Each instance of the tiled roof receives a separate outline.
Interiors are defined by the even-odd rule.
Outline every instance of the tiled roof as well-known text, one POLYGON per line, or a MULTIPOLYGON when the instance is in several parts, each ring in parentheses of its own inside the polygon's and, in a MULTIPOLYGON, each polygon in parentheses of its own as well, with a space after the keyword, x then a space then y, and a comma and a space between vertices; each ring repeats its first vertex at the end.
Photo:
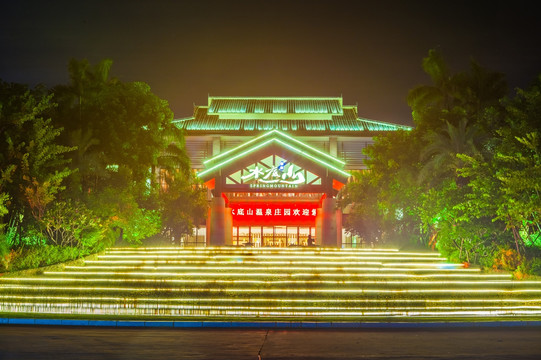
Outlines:
POLYGON ((177 127, 193 133, 200 132, 254 132, 276 130, 305 133, 347 133, 394 131, 401 129, 408 130, 412 128, 406 126, 366 119, 358 118, 356 106, 342 106, 342 98, 221 98, 209 98, 209 106, 199 106, 195 108, 193 117, 182 119, 178 119, 174 121, 177 127), (256 114, 261 114, 260 119, 256 114), (317 117, 321 114, 325 117, 317 117), (251 114, 247 118, 246 114, 251 114))
POLYGON ((277 98, 227 97, 209 97, 208 113, 211 114, 342 114, 342 98, 277 98))

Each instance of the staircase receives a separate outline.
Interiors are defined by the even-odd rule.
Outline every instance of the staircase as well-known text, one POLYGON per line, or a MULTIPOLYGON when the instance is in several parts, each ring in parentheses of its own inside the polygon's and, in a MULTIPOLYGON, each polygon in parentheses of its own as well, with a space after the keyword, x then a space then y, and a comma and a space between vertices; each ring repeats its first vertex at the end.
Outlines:
POLYGON ((86 261, 84 266, 66 266, 64 271, 46 271, 42 275, 28 278, 0 277, 0 313, 38 317, 44 314, 57 314, 83 318, 116 318, 142 319, 270 321, 425 321, 484 320, 541 320, 541 281, 513 281, 510 274, 486 274, 477 269, 449 263, 436 252, 407 252, 385 249, 287 248, 248 248, 208 247, 201 248, 112 248, 94 261, 86 261))

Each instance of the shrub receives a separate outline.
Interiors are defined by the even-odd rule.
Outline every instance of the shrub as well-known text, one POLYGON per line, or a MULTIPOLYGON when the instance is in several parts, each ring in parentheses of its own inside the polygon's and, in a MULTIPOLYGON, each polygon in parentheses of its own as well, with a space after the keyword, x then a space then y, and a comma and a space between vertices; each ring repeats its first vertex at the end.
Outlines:
POLYGON ((72 247, 66 247, 50 245, 46 245, 44 246, 24 248, 19 251, 17 256, 12 263, 11 270, 16 271, 47 266, 68 261, 77 259, 83 256, 90 254, 90 251, 84 249, 72 247))
POLYGON ((67 246, 93 247, 103 236, 104 228, 98 217, 82 203, 77 202, 73 203, 70 201, 56 201, 47 212, 43 218, 42 222, 46 233, 51 243, 55 245, 67 246))
POLYGON ((500 248, 498 252, 496 252, 493 263, 493 270, 499 270, 514 271, 524 262, 524 258, 514 249, 500 248))

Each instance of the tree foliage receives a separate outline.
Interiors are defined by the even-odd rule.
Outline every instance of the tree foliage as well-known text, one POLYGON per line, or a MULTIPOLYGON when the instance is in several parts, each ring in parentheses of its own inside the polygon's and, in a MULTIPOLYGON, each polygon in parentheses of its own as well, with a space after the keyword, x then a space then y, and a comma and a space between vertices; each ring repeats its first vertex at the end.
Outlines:
POLYGON ((40 89, 32 91, 25 87, 20 85, 1 82, 0 123, 1 132, 0 151, 0 165, 1 171, 0 189, 2 193, 4 213, 3 224, 8 223, 17 228, 17 236, 21 237, 24 229, 30 227, 38 227, 47 207, 64 188, 63 181, 71 172, 67 166, 69 160, 64 156, 75 148, 61 145, 57 141, 62 129, 53 125, 51 119, 43 117, 56 105, 52 102, 52 96, 44 94, 40 89))
POLYGON ((49 89, 40 86, 31 89, 24 85, 0 82, 0 255, 4 269, 8 268, 48 263, 39 253, 61 259, 97 251, 119 240, 137 245, 156 234, 173 232, 178 236, 192 232, 192 226, 198 226, 206 215, 206 199, 199 185, 192 176, 182 134, 172 123, 173 115, 167 102, 156 96, 147 84, 140 82, 123 82, 111 76, 112 61, 107 59, 93 65, 86 60, 71 59, 68 68, 70 83, 49 89), (161 170, 174 175, 164 182, 157 181, 161 170), (32 259, 25 263, 24 255, 32 259))
POLYGON ((488 267, 502 268, 530 266, 530 270, 537 268, 533 259, 541 247, 540 201, 539 193, 541 176, 539 163, 541 114, 540 78, 528 89, 517 89, 514 97, 509 97, 504 74, 487 70, 472 60, 470 70, 454 74, 449 71, 441 53, 431 50, 423 62, 423 68, 432 80, 432 84, 419 86, 409 91, 408 100, 416 127, 410 132, 395 133, 377 137, 374 144, 365 151, 370 158, 367 162, 369 170, 358 177, 359 180, 347 185, 345 203, 354 203, 354 208, 347 224, 352 232, 365 236, 375 236, 365 231, 364 221, 378 225, 382 241, 387 241, 393 237, 405 243, 416 241, 431 247, 436 247, 452 260, 476 263, 488 267))

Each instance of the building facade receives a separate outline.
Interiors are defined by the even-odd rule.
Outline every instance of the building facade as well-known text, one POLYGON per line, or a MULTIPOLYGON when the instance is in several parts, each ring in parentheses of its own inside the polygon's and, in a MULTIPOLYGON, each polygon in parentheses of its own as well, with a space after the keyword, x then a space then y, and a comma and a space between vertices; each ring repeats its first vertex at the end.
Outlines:
POLYGON ((337 194, 347 182, 352 171, 365 169, 363 149, 373 143, 373 137, 384 132, 411 129, 405 126, 359 118, 356 106, 345 106, 340 97, 209 97, 207 106, 195 106, 193 117, 175 120, 176 127, 184 130, 187 151, 193 168, 208 188, 210 207, 206 225, 196 237, 196 245, 304 246, 312 244, 326 246, 346 246, 348 237, 342 229, 343 213, 336 205, 337 194))

